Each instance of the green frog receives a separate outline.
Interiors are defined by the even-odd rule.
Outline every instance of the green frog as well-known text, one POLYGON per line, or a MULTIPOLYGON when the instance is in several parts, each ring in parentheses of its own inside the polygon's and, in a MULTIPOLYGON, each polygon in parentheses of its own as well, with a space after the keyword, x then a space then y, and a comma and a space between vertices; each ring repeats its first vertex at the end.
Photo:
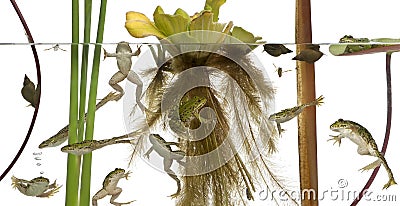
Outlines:
POLYGON ((288 121, 299 115, 306 107, 313 106, 320 106, 323 102, 324 97, 321 94, 321 96, 314 100, 314 101, 297 106, 291 108, 285 109, 277 113, 275 113, 269 116, 269 120, 271 121, 275 121, 276 122, 279 134, 280 134, 285 130, 283 129, 282 129, 280 124, 288 121))
POLYGON ((185 157, 185 152, 184 152, 180 150, 173 151, 170 145, 173 145, 178 146, 178 143, 174 142, 166 142, 160 135, 156 134, 150 134, 149 136, 149 140, 152 145, 144 155, 148 160, 151 152, 156 151, 163 159, 163 164, 164 170, 170 177, 176 181, 177 185, 177 192, 169 196, 173 198, 174 198, 178 196, 181 190, 181 186, 179 178, 177 176, 171 168, 173 161, 174 160, 180 164, 180 165, 185 166, 185 162, 180 161, 185 157))
POLYGON ((355 122, 348 120, 339 119, 331 125, 330 124, 330 129, 335 132, 339 132, 339 135, 334 136, 332 135, 330 136, 334 138, 328 140, 328 141, 333 140, 335 145, 337 141, 340 147, 341 139, 347 137, 358 146, 357 152, 361 155, 370 155, 378 158, 377 160, 361 169, 362 171, 367 170, 373 169, 382 164, 385 168, 387 172, 389 179, 387 183, 383 187, 383 189, 386 189, 392 185, 397 184, 394 179, 393 174, 391 170, 388 165, 386 160, 382 154, 378 149, 377 145, 370 132, 365 128, 361 125, 355 122))
POLYGON ((345 53, 350 53, 357 52, 375 47, 377 46, 371 44, 367 44, 371 42, 370 41, 368 38, 355 38, 351 35, 346 35, 341 38, 340 37, 339 43, 363 43, 361 44, 351 44, 347 45, 346 50, 345 48, 345 53))
POLYGON ((105 178, 103 182, 103 186, 92 198, 92 206, 98 206, 97 202, 98 200, 103 198, 108 195, 111 195, 110 203, 116 206, 120 206, 125 204, 129 204, 134 201, 131 201, 123 203, 115 202, 116 198, 121 194, 122 190, 121 188, 117 187, 117 185, 120 179, 124 178, 128 179, 130 172, 125 172, 125 170, 120 168, 116 168, 116 169, 110 172, 105 178))
POLYGON ((61 186, 57 185, 55 180, 51 185, 49 179, 41 176, 35 178, 31 180, 26 180, 17 178, 14 176, 11 177, 12 181, 12 186, 13 188, 17 188, 21 193, 28 196, 41 197, 48 197, 52 196, 59 191, 59 190, 61 186))
POLYGON ((123 139, 129 137, 128 135, 122 135, 122 136, 101 140, 84 140, 84 141, 68 145, 65 146, 61 148, 61 151, 64 152, 77 155, 82 155, 93 151, 109 145, 123 143, 131 143, 131 140, 129 140, 123 139))
POLYGON ((195 118, 201 120, 200 116, 199 115, 199 109, 200 109, 206 104, 207 100, 206 98, 197 96, 194 96, 194 97, 185 101, 181 102, 181 103, 178 108, 175 107, 172 111, 172 112, 168 114, 169 121, 169 125, 173 131, 179 131, 184 133, 186 132, 186 128, 190 126, 190 122, 195 118))

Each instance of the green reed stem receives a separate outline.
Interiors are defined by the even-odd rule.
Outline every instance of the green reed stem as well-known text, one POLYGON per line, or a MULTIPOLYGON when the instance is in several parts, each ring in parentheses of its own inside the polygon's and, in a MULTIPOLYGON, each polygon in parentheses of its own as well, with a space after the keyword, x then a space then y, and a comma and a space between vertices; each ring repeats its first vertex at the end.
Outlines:
MULTIPOLYGON (((79 120, 80 118, 79 124, 78 137, 80 141, 83 140, 84 129, 85 117, 86 91, 87 87, 87 75, 88 61, 89 45, 85 44, 83 46, 82 56, 81 75, 80 95, 79 120)), ((92 0, 85 0, 84 11, 84 43, 89 43, 90 41, 91 24, 92 6, 92 0)), ((84 167, 86 161, 84 159, 82 167, 81 185, 80 194, 80 206, 89 205, 90 197, 90 185, 88 190, 84 185, 88 184, 86 181, 84 174, 87 174, 88 172, 85 166, 84 167)), ((90 183, 90 164, 89 166, 89 185, 90 183)))
MULTIPOLYGON (((88 113, 86 125, 85 138, 87 140, 93 139, 94 127, 95 114, 98 82, 99 70, 100 63, 101 45, 96 44, 94 53, 92 69, 90 89, 89 96, 88 109, 88 113)), ((84 155, 83 160, 82 170, 81 195, 80 206, 89 206, 90 198, 91 171, 92 154, 90 153, 84 155)), ((103 41, 104 26, 105 22, 106 10, 107 0, 102 0, 101 2, 97 33, 96 43, 102 43, 103 41)))
MULTIPOLYGON (((79 31, 79 0, 72 0, 72 35, 71 56, 71 78, 70 87, 69 130, 69 139, 68 144, 77 143, 77 132, 78 110, 78 75, 79 71, 78 64, 78 58, 79 50, 78 52, 79 31)), ((79 201, 78 191, 79 185, 80 163, 80 157, 72 154, 68 154, 67 167, 66 194, 65 206, 77 206, 79 201)))
POLYGON ((78 134, 78 141, 82 141, 84 132, 85 115, 86 97, 87 81, 88 59, 89 49, 89 45, 86 43, 90 43, 91 22, 92 4, 92 0, 85 0, 84 11, 84 35, 83 42, 85 43, 83 46, 82 54, 81 71, 80 94, 79 111, 78 134))

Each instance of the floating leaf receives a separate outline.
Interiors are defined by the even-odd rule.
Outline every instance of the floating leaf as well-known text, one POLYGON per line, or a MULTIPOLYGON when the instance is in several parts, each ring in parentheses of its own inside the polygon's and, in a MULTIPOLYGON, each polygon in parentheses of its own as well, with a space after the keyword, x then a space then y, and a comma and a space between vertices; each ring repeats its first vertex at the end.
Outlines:
POLYGON ((213 21, 216 22, 218 21, 219 12, 219 8, 227 1, 225 0, 206 0, 205 6, 204 9, 205 10, 211 11, 214 15, 213 17, 213 21))
POLYGON ((126 21, 125 26, 128 31, 132 36, 137 38, 141 38, 149 36, 155 36, 160 39, 162 39, 166 37, 162 32, 160 32, 153 22, 152 22, 143 14, 139 12, 135 12, 131 11, 126 13, 126 21))
MULTIPOLYGON (((260 42, 256 42, 262 39, 261 37, 255 37, 252 33, 247 31, 241 27, 239 27, 235 26, 232 30, 232 31, 231 35, 236 38, 243 42, 244 43, 253 44, 258 43, 262 43, 260 42)), ((254 49, 258 46, 256 45, 250 45, 248 46, 252 49, 254 49)))
POLYGON ((30 105, 28 106, 36 107, 40 94, 40 87, 37 87, 35 90, 35 86, 33 82, 25 75, 23 84, 23 88, 21 89, 21 93, 24 99, 30 103, 30 105))
POLYGON ((277 57, 283 54, 291 53, 292 51, 286 47, 282 44, 264 44, 263 46, 265 51, 272 56, 277 57))

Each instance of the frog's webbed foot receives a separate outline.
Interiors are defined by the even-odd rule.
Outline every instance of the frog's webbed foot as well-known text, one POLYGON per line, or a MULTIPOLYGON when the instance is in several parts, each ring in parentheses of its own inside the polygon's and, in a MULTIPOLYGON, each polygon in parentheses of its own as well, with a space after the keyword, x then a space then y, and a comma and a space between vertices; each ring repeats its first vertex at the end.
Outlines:
POLYGON ((363 172, 367 170, 374 169, 379 166, 380 166, 381 162, 379 159, 375 161, 360 169, 358 170, 362 172, 363 172))
POLYGON ((329 141, 334 141, 333 145, 335 145, 337 142, 340 148, 341 143, 341 139, 342 139, 339 135, 335 136, 334 135, 330 135, 332 138, 333 136, 333 138, 326 140, 329 141))
POLYGON ((174 174, 172 174, 168 173, 169 176, 176 181, 177 185, 177 191, 173 194, 168 197, 175 198, 179 195, 181 190, 181 186, 179 178, 174 174))
POLYGON ((36 196, 37 197, 42 197, 40 198, 46 197, 47 197, 47 198, 52 196, 56 193, 60 191, 58 190, 62 187, 60 186, 55 186, 55 188, 54 188, 49 191, 36 196))
POLYGON ((388 182, 384 185, 383 189, 386 189, 393 185, 397 184, 394 179, 395 178, 390 178, 388 182))
POLYGON ((126 205, 131 203, 137 200, 132 200, 132 201, 120 203, 121 202, 113 202, 112 204, 116 206, 126 205))
POLYGON ((127 181, 129 177, 129 175, 133 172, 130 171, 126 172, 124 176, 127 181))

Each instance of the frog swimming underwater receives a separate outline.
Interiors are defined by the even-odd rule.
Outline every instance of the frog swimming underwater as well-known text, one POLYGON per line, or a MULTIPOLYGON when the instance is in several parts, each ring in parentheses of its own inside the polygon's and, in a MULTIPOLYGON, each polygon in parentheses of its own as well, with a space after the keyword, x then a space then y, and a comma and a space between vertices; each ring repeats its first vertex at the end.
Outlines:
POLYGON ((382 154, 378 149, 377 145, 370 132, 365 128, 359 124, 355 122, 348 120, 338 119, 337 121, 330 125, 330 129, 335 132, 339 132, 339 135, 334 136, 332 135, 330 136, 334 138, 328 140, 328 141, 333 140, 335 145, 337 141, 340 147, 341 139, 347 137, 358 146, 357 152, 361 155, 370 155, 378 158, 379 159, 361 169, 362 171, 367 170, 373 169, 382 164, 385 168, 387 172, 389 179, 387 183, 383 187, 383 189, 386 189, 392 185, 397 184, 394 179, 393 174, 386 160, 382 154))
POLYGON ((31 180, 26 180, 17 178, 14 176, 11 177, 12 181, 12 186, 13 188, 17 188, 21 193, 28 196, 41 197, 48 197, 52 196, 59 191, 59 190, 61 186, 57 185, 55 180, 51 185, 49 180, 50 179, 48 179, 44 177, 37 177, 31 180))

